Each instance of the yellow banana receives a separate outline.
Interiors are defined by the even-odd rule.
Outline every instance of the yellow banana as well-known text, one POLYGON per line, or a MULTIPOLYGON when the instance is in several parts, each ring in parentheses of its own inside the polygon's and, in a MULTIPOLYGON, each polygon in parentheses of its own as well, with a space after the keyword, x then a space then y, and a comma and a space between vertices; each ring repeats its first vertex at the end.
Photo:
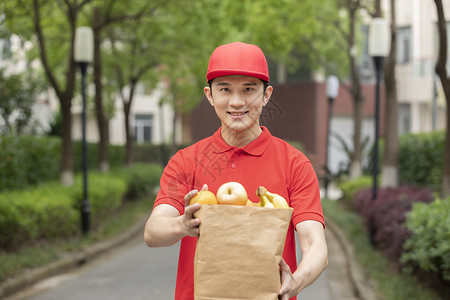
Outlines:
POLYGON ((289 206, 286 200, 280 195, 267 191, 266 194, 266 195, 276 208, 289 208, 289 206))
POLYGON ((265 196, 273 205, 276 208, 289 208, 289 206, 286 200, 280 195, 273 193, 269 192, 265 187, 261 186, 257 188, 257 194, 260 198, 261 200, 261 196, 265 196))
POLYGON ((260 200, 258 204, 259 207, 274 208, 275 208, 274 206, 265 195, 261 195, 260 197, 259 195, 260 200))
POLYGON ((265 196, 264 190, 259 187, 256 192, 256 194, 259 198, 260 200, 258 204, 258 207, 264 207, 275 208, 273 204, 274 203, 271 203, 266 195, 265 196))

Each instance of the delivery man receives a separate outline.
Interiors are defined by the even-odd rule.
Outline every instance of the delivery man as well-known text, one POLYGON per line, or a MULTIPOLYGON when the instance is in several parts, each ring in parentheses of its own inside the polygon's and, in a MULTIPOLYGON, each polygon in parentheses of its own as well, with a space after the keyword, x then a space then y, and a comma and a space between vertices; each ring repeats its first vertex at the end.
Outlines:
MULTIPOLYGON (((265 56, 258 46, 236 42, 217 47, 211 55, 206 76, 209 86, 204 88, 205 95, 221 122, 221 126, 213 135, 177 152, 171 159, 164 171, 160 183, 160 188, 152 212, 145 226, 144 240, 149 247, 163 247, 172 245, 181 240, 175 295, 176 300, 194 300, 193 263, 200 221, 192 215, 201 207, 198 203, 189 205, 190 199, 201 189, 208 189, 214 192, 225 182, 234 181, 241 183, 248 191, 255 191, 259 185, 264 185, 270 190, 282 195, 293 209, 293 213, 280 266, 281 286, 279 291, 280 299, 294 299, 306 287, 315 281, 327 266, 327 247, 324 232, 324 220, 320 200, 318 180, 309 159, 299 151, 284 141, 271 135, 267 128, 259 125, 259 118, 263 108, 268 102, 272 94, 273 87, 269 85, 269 73, 265 56), (295 232, 297 233, 302 251, 302 260, 298 266, 296 261, 295 232)), ((249 193, 250 200, 257 202, 258 198, 249 193)))

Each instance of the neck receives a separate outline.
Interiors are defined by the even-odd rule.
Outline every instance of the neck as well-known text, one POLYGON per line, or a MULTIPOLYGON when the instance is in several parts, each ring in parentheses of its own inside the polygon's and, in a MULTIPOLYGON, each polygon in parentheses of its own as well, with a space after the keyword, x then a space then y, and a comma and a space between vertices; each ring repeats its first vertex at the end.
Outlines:
POLYGON ((240 148, 245 146, 250 143, 254 140, 262 133, 262 129, 258 126, 257 128, 253 129, 249 129, 241 131, 237 131, 227 128, 223 128, 222 126, 221 134, 226 143, 230 145, 231 146, 240 148))

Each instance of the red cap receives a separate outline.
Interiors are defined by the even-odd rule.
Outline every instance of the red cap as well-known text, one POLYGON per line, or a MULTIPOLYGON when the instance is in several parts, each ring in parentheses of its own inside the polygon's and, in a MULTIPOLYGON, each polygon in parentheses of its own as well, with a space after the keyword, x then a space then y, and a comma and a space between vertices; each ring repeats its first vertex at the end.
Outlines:
POLYGON ((207 73, 207 82, 218 77, 232 75, 244 75, 259 78, 265 81, 269 81, 269 75, 267 63, 263 52, 258 46, 239 42, 235 42, 229 44, 221 45, 214 50, 210 58, 207 73))

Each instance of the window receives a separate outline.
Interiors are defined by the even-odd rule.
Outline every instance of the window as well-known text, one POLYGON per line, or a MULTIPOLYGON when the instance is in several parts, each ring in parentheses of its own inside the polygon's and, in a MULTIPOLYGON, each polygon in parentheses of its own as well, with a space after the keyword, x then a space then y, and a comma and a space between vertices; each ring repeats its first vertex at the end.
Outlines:
POLYGON ((411 127, 410 129, 411 123, 411 105, 409 104, 404 103, 399 105, 398 120, 398 131, 399 135, 405 134, 411 132, 411 127))
POLYGON ((153 119, 153 115, 137 114, 135 116, 134 129, 135 127, 135 134, 134 138, 137 143, 151 142, 152 140, 153 119))
POLYGON ((397 29, 397 62, 400 64, 405 64, 410 62, 411 60, 411 27, 409 26, 407 27, 401 27, 397 29))

